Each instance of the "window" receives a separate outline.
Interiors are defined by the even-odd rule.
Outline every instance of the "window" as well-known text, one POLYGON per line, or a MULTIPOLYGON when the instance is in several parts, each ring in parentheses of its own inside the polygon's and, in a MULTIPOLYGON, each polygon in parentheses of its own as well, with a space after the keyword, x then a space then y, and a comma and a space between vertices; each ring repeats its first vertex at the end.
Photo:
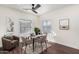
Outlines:
POLYGON ((27 20, 20 22, 20 33, 27 33, 31 31, 31 20, 27 20))
POLYGON ((52 32, 51 31, 51 22, 48 20, 43 20, 42 23, 43 32, 48 33, 52 32))

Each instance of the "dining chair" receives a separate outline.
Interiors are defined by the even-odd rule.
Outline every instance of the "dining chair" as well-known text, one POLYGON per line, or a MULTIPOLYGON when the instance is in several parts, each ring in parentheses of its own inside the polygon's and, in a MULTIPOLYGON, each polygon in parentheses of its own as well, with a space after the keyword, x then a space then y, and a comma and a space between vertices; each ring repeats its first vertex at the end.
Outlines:
POLYGON ((22 47, 25 46, 24 51, 25 54, 26 52, 27 46, 31 47, 29 46, 32 44, 32 40, 28 38, 30 37, 28 37, 24 38, 26 37, 21 37, 22 39, 23 44, 22 47))
POLYGON ((36 42, 41 45, 42 53, 43 51, 43 47, 44 47, 43 43, 45 43, 46 50, 47 48, 47 38, 46 40, 47 36, 48 35, 42 35, 44 36, 40 36, 36 38, 35 42, 36 42))

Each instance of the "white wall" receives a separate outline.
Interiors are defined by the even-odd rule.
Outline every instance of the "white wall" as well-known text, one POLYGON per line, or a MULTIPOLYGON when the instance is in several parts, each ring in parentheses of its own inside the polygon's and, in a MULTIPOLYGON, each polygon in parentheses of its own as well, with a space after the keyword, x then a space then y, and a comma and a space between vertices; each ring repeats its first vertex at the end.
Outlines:
MULTIPOLYGON (((75 48, 79 49, 79 5, 70 5, 72 6, 68 6, 54 11, 52 11, 48 13, 46 13, 40 16, 40 19, 43 20, 47 19, 51 21, 52 23, 52 29, 53 27, 52 31, 56 32, 56 37, 54 38, 55 42, 65 45, 75 48), (63 19, 64 18, 69 18, 69 28, 70 26, 69 30, 59 30, 59 19, 63 19)), ((53 39, 48 39, 51 40, 53 41, 53 39)))
POLYGON ((6 21, 8 18, 9 16, 14 22, 14 34, 18 34, 19 33, 19 29, 18 24, 19 19, 32 20, 33 21, 33 25, 34 27, 38 26, 38 19, 37 21, 38 17, 32 14, 26 12, 26 13, 23 12, 18 10, 6 7, 2 6, 0 6, 0 46, 2 46, 2 43, 1 38, 6 32, 6 21))

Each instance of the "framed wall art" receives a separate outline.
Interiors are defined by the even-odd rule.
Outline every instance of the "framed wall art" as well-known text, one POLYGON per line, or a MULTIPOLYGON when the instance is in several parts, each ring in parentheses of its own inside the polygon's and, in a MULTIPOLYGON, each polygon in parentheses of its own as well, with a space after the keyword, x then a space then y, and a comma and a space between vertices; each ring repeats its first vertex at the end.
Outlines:
POLYGON ((59 22, 59 29, 62 30, 69 30, 69 19, 67 18, 63 18, 65 19, 60 19, 59 22))
POLYGON ((13 32, 14 30, 14 23, 11 18, 8 18, 7 21, 7 32, 13 32))

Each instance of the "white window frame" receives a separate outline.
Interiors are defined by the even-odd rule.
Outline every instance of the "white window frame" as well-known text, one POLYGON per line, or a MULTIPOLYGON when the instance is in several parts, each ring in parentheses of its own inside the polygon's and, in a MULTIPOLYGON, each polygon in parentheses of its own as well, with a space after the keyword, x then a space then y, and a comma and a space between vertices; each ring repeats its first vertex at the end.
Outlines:
POLYGON ((32 28, 32 21, 30 20, 21 19, 19 22, 20 28, 20 34, 22 34, 31 32, 32 28), (31 25, 28 25, 29 24, 31 25), (23 28, 22 29, 22 27, 23 27, 23 28))
POLYGON ((51 31, 51 27, 52 29, 51 24, 52 23, 48 20, 43 20, 42 23, 42 28, 43 32, 48 33, 52 32, 51 31))

